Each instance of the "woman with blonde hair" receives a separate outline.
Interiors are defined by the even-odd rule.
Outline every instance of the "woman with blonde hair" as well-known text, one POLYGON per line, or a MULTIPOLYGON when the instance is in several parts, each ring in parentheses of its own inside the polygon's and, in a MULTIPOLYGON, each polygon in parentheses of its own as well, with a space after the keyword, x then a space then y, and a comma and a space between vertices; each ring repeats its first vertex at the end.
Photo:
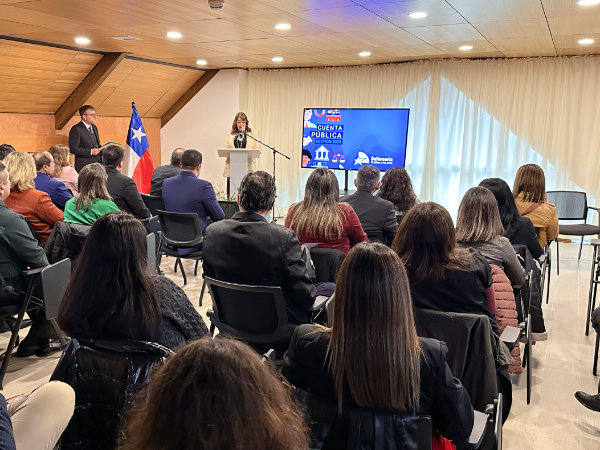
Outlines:
POLYGON ((17 151, 11 153, 5 158, 4 163, 9 174, 11 191, 10 195, 5 201, 5 205, 17 213, 22 215, 28 220, 36 234, 39 243, 43 246, 47 240, 55 223, 63 220, 63 212, 53 204, 48 194, 35 189, 34 179, 38 175, 33 157, 25 152, 17 151))
POLYGON ((59 144, 52 146, 49 150, 49 152, 53 157, 55 165, 54 171, 51 176, 56 179, 63 182, 73 195, 77 195, 77 189, 78 173, 70 163, 69 157, 70 153, 69 147, 63 144, 59 144))
POLYGON ((537 164, 527 164, 519 167, 514 183, 513 190, 513 194, 519 214, 530 219, 534 227, 539 229, 538 234, 538 240, 541 247, 545 247, 548 241, 554 240, 558 236, 559 228, 555 205, 546 202, 545 181, 544 171, 537 164))
POLYGON ((109 194, 106 187, 107 176, 105 168, 99 163, 94 163, 85 166, 80 172, 78 180, 78 194, 66 203, 64 218, 65 222, 87 225, 93 225, 98 218, 107 213, 119 210, 109 194))
POLYGON ((324 168, 317 168, 308 178, 305 190, 305 196, 303 200, 290 206, 284 225, 295 232, 301 244, 310 243, 316 243, 321 248, 333 248, 348 253, 351 246, 368 240, 357 216, 352 207, 346 203, 339 203, 339 186, 336 176, 331 170, 324 168))

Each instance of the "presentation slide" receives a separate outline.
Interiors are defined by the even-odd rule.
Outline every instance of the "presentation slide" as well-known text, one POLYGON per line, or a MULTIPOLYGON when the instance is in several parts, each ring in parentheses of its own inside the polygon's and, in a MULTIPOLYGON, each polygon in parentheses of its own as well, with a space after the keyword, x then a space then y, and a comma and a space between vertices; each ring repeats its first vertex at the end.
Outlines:
POLYGON ((409 109, 304 109, 302 166, 307 168, 326 167, 331 169, 356 170, 365 165, 373 165, 384 171, 392 167, 405 166, 409 113, 409 109))

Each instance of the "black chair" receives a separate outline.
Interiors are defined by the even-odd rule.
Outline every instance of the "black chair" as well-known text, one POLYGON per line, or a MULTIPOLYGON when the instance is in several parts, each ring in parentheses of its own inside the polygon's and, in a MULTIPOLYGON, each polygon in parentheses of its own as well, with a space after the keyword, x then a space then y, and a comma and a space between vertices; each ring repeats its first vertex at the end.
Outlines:
MULTIPOLYGON (((547 245, 543 249, 543 253, 538 260, 540 264, 541 268, 542 277, 541 286, 541 295, 543 298, 544 288, 546 291, 546 302, 548 305, 549 299, 550 282, 552 262, 551 255, 551 250, 550 246, 553 241, 547 241, 547 245), (546 279, 547 281, 547 287, 546 284, 546 279)), ((536 234, 539 233, 540 227, 534 227, 536 234)), ((558 248, 558 241, 557 246, 558 248)))
POLYGON ((82 251, 88 236, 91 226, 60 221, 56 223, 44 247, 47 258, 51 265, 66 258, 70 259, 73 267, 82 251))
MULTIPOLYGON (((287 349, 295 326, 290 324, 290 316, 294 317, 293 312, 288 310, 281 287, 265 286, 253 286, 225 282, 204 276, 212 299, 213 310, 206 311, 211 322, 210 331, 212 336, 216 327, 220 333, 225 333, 240 339, 261 352, 273 348, 280 359, 287 349)), ((319 297, 319 301, 310 310, 316 315, 324 309, 326 297, 319 297)))
POLYGON ((240 211, 239 204, 235 201, 218 201, 218 202, 222 209, 224 213, 224 219, 230 219, 235 213, 240 211))
POLYGON ((155 233, 151 233, 147 235, 147 270, 148 274, 153 275, 160 274, 160 269, 157 264, 156 239, 155 233))
POLYGON ((25 220, 32 235, 39 243, 39 240, 37 234, 30 221, 28 220, 30 219, 25 218, 25 220))
POLYGON ((364 230, 370 242, 379 242, 384 244, 387 245, 387 240, 386 240, 384 235, 383 230, 364 230))
POLYGON ((531 321, 530 306, 531 302, 525 302, 525 293, 527 298, 531 299, 532 289, 531 283, 533 278, 532 270, 525 276, 525 282, 522 287, 515 289, 515 297, 518 307, 519 316, 522 320, 519 325, 520 333, 519 340, 523 341, 525 345, 522 357, 522 367, 526 367, 526 386, 527 404, 530 405, 532 386, 532 348, 533 344, 531 335, 532 331, 531 321))
POLYGON ((589 328, 592 311, 595 311, 598 284, 600 284, 600 255, 598 252, 598 248, 600 245, 600 239, 592 239, 591 244, 593 247, 593 253, 589 292, 588 297, 588 304, 586 318, 586 324, 585 335, 589 336, 589 328))
MULTIPOLYGON (((197 275, 197 270, 199 262, 203 259, 202 250, 197 250, 185 255, 180 255, 178 249, 187 249, 201 246, 203 242, 203 236, 197 213, 176 213, 157 210, 160 226, 160 231, 158 231, 159 241, 157 256, 157 264, 160 272, 160 264, 162 255, 172 256, 176 258, 175 269, 179 265, 186 286, 187 282, 187 278, 182 264, 180 259, 188 259, 196 261, 194 275, 197 275)), ((206 284, 204 280, 202 287, 199 300, 199 304, 201 307, 206 284)))
POLYGON ((345 253, 340 250, 327 248, 315 248, 310 250, 311 259, 315 269, 316 279, 316 283, 327 282, 335 283, 338 272, 345 257, 345 253))
MULTIPOLYGON (((591 320, 592 326, 596 332, 596 338, 594 354, 593 371, 593 375, 597 377, 597 372, 598 358, 600 343, 600 307, 596 309, 595 308, 591 316, 591 320)), ((598 393, 600 393, 600 381, 599 379, 598 389, 598 393)))
POLYGON ((150 212, 152 216, 156 216, 159 210, 165 210, 165 204, 162 198, 160 197, 140 193, 141 196, 146 206, 150 212))
MULTIPOLYGON (((600 209, 596 207, 591 207, 587 205, 587 196, 585 192, 571 191, 546 191, 547 202, 552 203, 556 206, 556 212, 559 220, 583 221, 583 224, 567 225, 559 225, 559 234, 568 235, 581 236, 581 242, 578 257, 580 260, 584 236, 597 235, 600 239, 600 225, 596 225, 591 224, 587 224, 587 217, 589 208, 595 210, 600 214, 600 209)), ((557 272, 558 274, 559 261, 558 238, 557 241, 557 272)), ((600 216, 599 214, 599 224, 600 224, 600 216)))

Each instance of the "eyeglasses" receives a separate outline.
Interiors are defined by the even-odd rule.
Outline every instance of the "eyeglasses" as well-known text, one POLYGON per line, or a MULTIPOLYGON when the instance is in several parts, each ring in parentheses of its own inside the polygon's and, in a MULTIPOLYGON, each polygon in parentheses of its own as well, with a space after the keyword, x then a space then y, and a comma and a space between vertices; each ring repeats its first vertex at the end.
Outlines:
POLYGON ((90 114, 89 114, 85 113, 87 114, 83 114, 87 116, 97 117, 97 114, 96 113, 90 114))

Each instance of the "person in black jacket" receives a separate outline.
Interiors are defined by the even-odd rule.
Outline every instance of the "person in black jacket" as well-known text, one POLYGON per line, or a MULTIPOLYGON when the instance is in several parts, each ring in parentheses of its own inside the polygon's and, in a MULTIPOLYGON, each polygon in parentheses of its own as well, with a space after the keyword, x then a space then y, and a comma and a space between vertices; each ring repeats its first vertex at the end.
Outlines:
POLYGON ((84 105, 78 110, 82 120, 71 128, 69 135, 69 145, 70 153, 75 154, 75 168, 78 172, 86 165, 97 162, 101 162, 102 156, 102 152, 98 130, 96 126, 97 120, 97 115, 93 106, 89 105, 84 105))
POLYGON ((347 255, 338 274, 333 312, 333 327, 329 329, 313 325, 302 325, 296 329, 288 351, 284 357, 283 375, 296 387, 336 402, 341 411, 345 405, 381 410, 427 415, 431 416, 434 428, 447 439, 466 440, 472 431, 474 416, 469 396, 459 380, 454 378, 446 362, 447 347, 444 343, 433 339, 419 338, 415 329, 408 277, 400 259, 392 250, 380 243, 360 243, 347 255))
POLYGON ((162 190, 163 182, 167 179, 178 175, 181 171, 181 160, 185 149, 177 148, 172 152, 170 164, 157 167, 154 171, 151 178, 151 186, 150 195, 162 198, 162 190))
POLYGON ((306 310, 314 304, 315 298, 319 295, 331 296, 333 289, 333 283, 321 283, 315 286, 309 277, 298 239, 293 231, 283 226, 268 222, 265 218, 271 209, 275 199, 275 184, 272 176, 264 171, 251 172, 244 177, 239 187, 239 200, 240 210, 230 219, 220 221, 207 226, 203 246, 203 270, 205 275, 223 281, 251 285, 282 286, 287 306, 299 323, 308 323, 309 315, 306 310))
POLYGON ((354 194, 342 197, 339 201, 350 204, 353 208, 359 219, 364 231, 382 231, 385 239, 390 245, 394 238, 398 228, 398 224, 393 203, 372 194, 381 186, 379 169, 371 165, 362 166, 362 167, 358 170, 357 177, 354 182, 357 190, 354 194))
POLYGON ((102 164, 104 165, 108 177, 106 184, 107 189, 114 202, 120 210, 130 213, 138 219, 145 219, 151 216, 149 211, 141 197, 136 184, 133 180, 120 172, 123 166, 124 149, 116 145, 110 145, 105 148, 103 152, 102 164))

